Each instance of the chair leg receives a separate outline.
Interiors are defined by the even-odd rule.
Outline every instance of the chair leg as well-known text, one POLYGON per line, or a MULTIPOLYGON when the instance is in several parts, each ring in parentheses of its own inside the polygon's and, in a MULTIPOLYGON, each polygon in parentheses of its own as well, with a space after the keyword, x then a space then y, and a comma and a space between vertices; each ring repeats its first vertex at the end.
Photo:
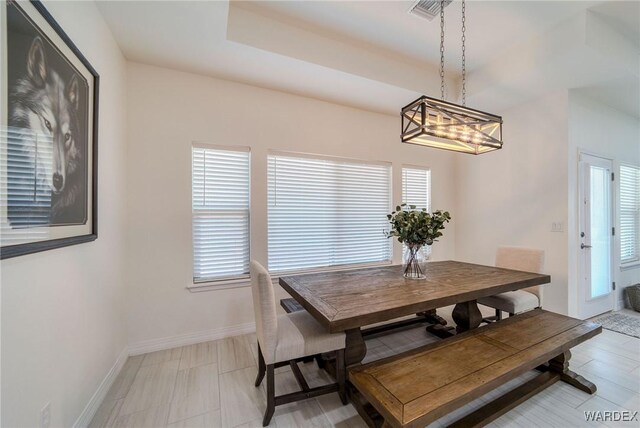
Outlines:
POLYGON ((274 370, 274 364, 266 365, 267 391, 267 405, 264 416, 263 422, 263 426, 267 426, 270 422, 275 410, 275 388, 274 383, 275 379, 274 370))
POLYGON ((338 391, 341 402, 345 405, 348 403, 346 391, 346 374, 345 353, 345 349, 340 350, 336 351, 336 375, 338 386, 338 391))
POLYGON ((315 356, 315 359, 319 369, 323 369, 325 366, 325 362, 321 354, 319 354, 315 356))
POLYGON ((495 313, 496 320, 502 320, 502 311, 498 309, 497 310, 496 308, 495 313))
POLYGON ((258 343, 258 373, 255 382, 255 386, 258 387, 261 383, 264 377, 266 368, 264 358, 261 352, 260 346, 258 343))

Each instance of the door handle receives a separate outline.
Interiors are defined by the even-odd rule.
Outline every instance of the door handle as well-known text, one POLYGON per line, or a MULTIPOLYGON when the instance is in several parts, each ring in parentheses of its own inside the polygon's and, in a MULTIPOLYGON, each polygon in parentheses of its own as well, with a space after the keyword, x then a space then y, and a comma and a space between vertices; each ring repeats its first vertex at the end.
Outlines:
POLYGON ((581 245, 581 249, 589 248, 593 248, 592 247, 591 245, 585 245, 583 242, 581 245))

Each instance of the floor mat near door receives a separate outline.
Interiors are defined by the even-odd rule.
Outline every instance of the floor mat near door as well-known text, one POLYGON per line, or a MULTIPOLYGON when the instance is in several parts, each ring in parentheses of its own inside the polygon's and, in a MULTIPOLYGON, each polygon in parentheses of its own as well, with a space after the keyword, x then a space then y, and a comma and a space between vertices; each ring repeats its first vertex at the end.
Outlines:
POLYGON ((615 312, 596 317, 591 320, 596 323, 601 324, 603 328, 638 338, 640 338, 640 317, 621 313, 615 313, 615 312))

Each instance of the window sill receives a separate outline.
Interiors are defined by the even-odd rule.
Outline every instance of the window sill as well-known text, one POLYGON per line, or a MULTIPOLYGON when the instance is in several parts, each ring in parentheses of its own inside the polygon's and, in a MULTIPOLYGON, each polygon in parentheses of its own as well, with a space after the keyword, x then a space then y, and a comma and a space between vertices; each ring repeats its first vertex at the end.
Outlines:
POLYGON ((640 268, 640 261, 635 261, 637 262, 631 262, 620 266, 620 270, 623 271, 631 270, 640 268))
POLYGON ((247 287, 251 285, 251 281, 250 278, 238 278, 236 279, 232 279, 221 281, 215 281, 205 282, 194 284, 188 285, 186 288, 189 292, 194 293, 200 292, 220 290, 238 288, 247 287))

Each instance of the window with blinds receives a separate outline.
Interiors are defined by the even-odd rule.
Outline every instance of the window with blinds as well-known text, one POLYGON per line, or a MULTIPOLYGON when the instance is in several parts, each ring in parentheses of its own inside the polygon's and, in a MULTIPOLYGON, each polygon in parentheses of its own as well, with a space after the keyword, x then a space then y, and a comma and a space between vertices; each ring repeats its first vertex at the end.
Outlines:
POLYGON ((431 181, 431 175, 430 170, 425 168, 403 167, 402 172, 402 202, 411 205, 415 205, 417 209, 425 209, 429 212, 431 209, 431 201, 430 197, 431 181))
POLYGON ((621 264, 634 263, 640 261, 640 167, 621 165, 619 182, 620 188, 619 194, 620 198, 620 235, 621 255, 620 253, 621 264))
POLYGON ((192 146, 192 224, 193 246, 193 283, 248 277, 249 273, 250 248, 249 227, 250 187, 250 154, 248 149, 219 149, 212 146, 198 145, 192 146))
MULTIPOLYGON (((429 169, 416 167, 403 167, 402 172, 402 202, 408 205, 414 205, 419 210, 425 209, 431 212, 431 173, 429 169)), ((426 246, 426 253, 430 254, 432 249, 431 246, 426 246)), ((403 253, 408 250, 403 246, 403 253)))
POLYGON ((391 165, 378 163, 364 163, 321 158, 273 154, 268 156, 268 262, 270 271, 275 272, 386 262, 391 261, 391 240, 384 235, 389 230, 386 216, 390 209, 391 165))

